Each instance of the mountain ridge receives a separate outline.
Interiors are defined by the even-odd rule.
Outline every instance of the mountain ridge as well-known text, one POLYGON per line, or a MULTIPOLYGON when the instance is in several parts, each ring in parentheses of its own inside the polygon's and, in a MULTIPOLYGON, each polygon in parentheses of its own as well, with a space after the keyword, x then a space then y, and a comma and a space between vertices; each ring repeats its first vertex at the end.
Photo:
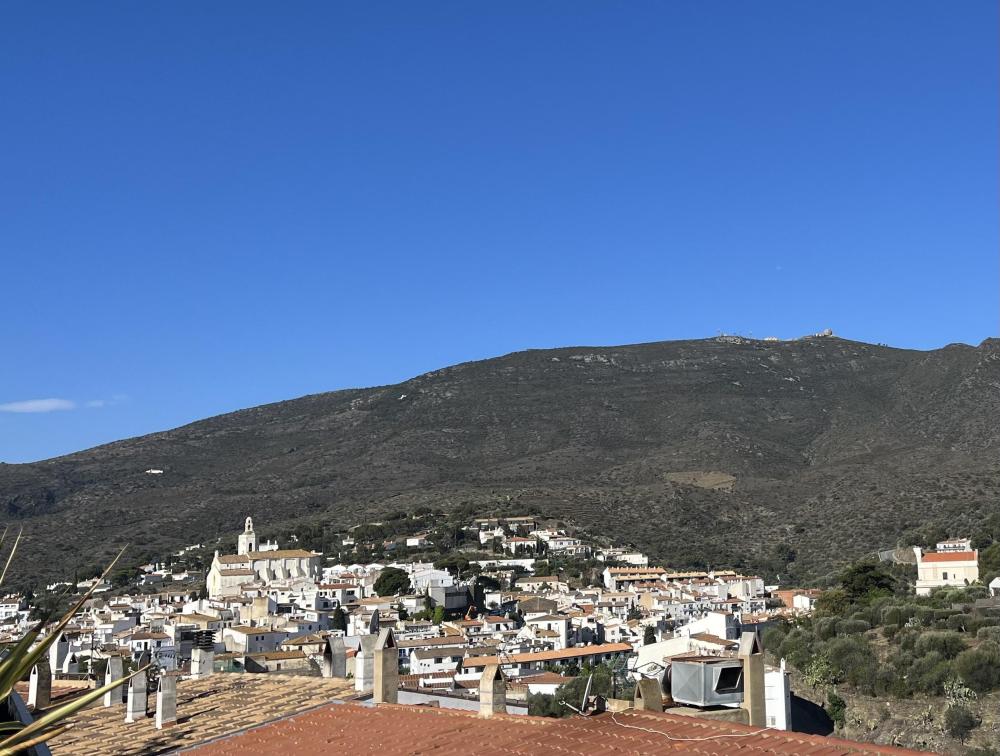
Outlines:
POLYGON ((787 342, 725 337, 616 346, 531 349, 435 369, 396 384, 319 393, 244 409, 38 462, 0 466, 0 514, 7 523, 26 526, 27 543, 53 554, 36 572, 49 577, 96 563, 126 540, 144 557, 227 533, 248 513, 273 527, 290 528, 299 520, 344 528, 399 508, 428 504, 494 506, 507 501, 567 519, 641 546, 665 563, 691 564, 722 559, 768 570, 770 550, 785 543, 798 553, 785 572, 802 580, 815 579, 851 557, 888 545, 919 521, 949 529, 969 528, 997 506, 1000 434, 1000 339, 919 352, 819 335, 787 342), (729 491, 697 485, 721 475, 733 478, 729 491), (649 522, 663 524, 664 532, 650 532, 649 522), (64 540, 67 530, 75 535, 70 549, 64 540))

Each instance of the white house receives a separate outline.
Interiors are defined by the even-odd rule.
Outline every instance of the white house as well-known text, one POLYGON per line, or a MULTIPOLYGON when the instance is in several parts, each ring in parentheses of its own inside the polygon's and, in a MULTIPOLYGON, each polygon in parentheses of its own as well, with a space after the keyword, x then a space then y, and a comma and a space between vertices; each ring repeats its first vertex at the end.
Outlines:
POLYGON ((242 625, 224 628, 223 633, 223 640, 226 650, 232 653, 251 654, 278 650, 281 644, 290 636, 289 632, 272 630, 265 627, 257 627, 242 625))
POLYGON ((978 550, 964 550, 951 547, 957 543, 968 544, 966 539, 960 542, 943 542, 937 545, 948 547, 935 552, 924 553, 920 547, 914 547, 917 563, 918 576, 915 589, 917 595, 929 595, 934 588, 947 587, 963 587, 979 580, 978 557, 978 550))

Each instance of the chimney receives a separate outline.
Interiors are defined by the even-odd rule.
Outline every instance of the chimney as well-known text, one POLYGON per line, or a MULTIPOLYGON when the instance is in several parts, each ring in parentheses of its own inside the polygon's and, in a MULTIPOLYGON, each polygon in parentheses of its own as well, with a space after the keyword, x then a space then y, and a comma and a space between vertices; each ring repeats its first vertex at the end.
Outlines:
POLYGON ((196 679, 210 676, 213 672, 214 662, 214 651, 197 648, 192 650, 191 667, 191 676, 196 679))
POLYGON ((33 708, 36 712, 47 707, 51 704, 51 689, 52 677, 47 658, 42 657, 32 668, 29 680, 28 706, 33 708))
POLYGON ((399 676, 398 671, 399 653, 391 627, 379 631, 374 653, 374 686, 373 703, 398 703, 399 676))
POLYGON ((69 643, 64 634, 60 633, 58 639, 51 644, 49 648, 49 666, 51 671, 63 671, 64 663, 68 654, 69 643))
POLYGON ((747 724, 757 727, 764 727, 766 723, 765 693, 764 656, 762 645, 755 632, 743 632, 740 640, 739 656, 743 664, 743 673, 744 687, 742 708, 748 712, 749 719, 747 724))
POLYGON ((176 685, 176 677, 172 675, 163 675, 159 679, 156 701, 155 725, 157 729, 163 729, 177 724, 176 706, 177 702, 176 685))
POLYGON ((481 717, 491 717, 497 714, 506 714, 506 680, 498 664, 491 664, 484 668, 479 685, 479 712, 481 717))
POLYGON ((660 682, 654 678, 642 677, 635 687, 633 708, 637 710, 663 712, 663 700, 660 682))
POLYGON ((196 631, 194 635, 190 671, 191 677, 198 679, 212 675, 214 668, 214 631, 196 631))
POLYGON ((365 635, 359 637, 360 643, 355 659, 355 690, 360 693, 371 691, 374 686, 374 653, 378 638, 373 635, 365 635))
MULTIPOLYGON (((105 684, 109 684, 124 677, 123 661, 121 656, 115 655, 108 659, 105 677, 105 684)), ((124 701, 124 691, 121 685, 105 693, 103 700, 104 707, 110 707, 114 705, 121 705, 124 701)))
POLYGON ((327 638, 327 640, 323 655, 323 677, 343 679, 347 677, 346 666, 346 646, 342 636, 333 636, 327 638))
POLYGON ((125 723, 131 723, 135 721, 146 717, 147 702, 147 680, 145 672, 131 678, 128 689, 125 723))

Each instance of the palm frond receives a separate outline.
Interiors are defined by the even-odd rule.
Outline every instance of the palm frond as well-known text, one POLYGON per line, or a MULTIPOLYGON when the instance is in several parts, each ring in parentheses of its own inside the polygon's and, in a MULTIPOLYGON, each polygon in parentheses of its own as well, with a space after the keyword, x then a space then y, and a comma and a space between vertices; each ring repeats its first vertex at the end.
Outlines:
MULTIPOLYGON (((17 550, 18 546, 23 534, 23 526, 19 531, 18 535, 11 550, 3 570, 0 574, 0 585, 2 585, 12 560, 17 550)), ((0 545, 2 545, 3 538, 0 538, 0 545)), ((4 532, 4 538, 6 535, 6 528, 4 532)))
MULTIPOLYGON (((24 638, 7 657, 0 662, 0 700, 4 699, 11 693, 16 682, 24 677, 45 653, 82 606, 91 596, 96 588, 107 576, 124 553, 124 547, 109 565, 97 581, 64 615, 50 632, 33 648, 26 650, 22 648, 24 638)), ((41 627, 46 620, 42 620, 38 625, 26 634, 26 638, 30 636, 32 641, 39 635, 41 627)))
POLYGON ((30 724, 17 732, 0 741, 0 754, 11 753, 27 747, 27 741, 34 736, 42 736, 42 741, 54 735, 54 726, 98 699, 110 691, 129 682, 132 678, 140 674, 145 674, 150 665, 146 665, 121 679, 114 681, 89 692, 61 706, 50 710, 30 724))

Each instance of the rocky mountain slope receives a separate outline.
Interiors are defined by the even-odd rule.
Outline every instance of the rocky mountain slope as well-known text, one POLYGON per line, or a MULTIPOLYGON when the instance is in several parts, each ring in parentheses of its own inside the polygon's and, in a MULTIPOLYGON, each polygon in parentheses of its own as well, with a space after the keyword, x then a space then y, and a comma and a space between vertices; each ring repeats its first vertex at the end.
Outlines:
POLYGON ((1000 504, 1000 339, 919 353, 822 336, 781 343, 725 337, 719 339, 527 351, 438 370, 392 386, 325 393, 236 412, 38 463, 0 466, 0 518, 26 528, 20 568, 46 578, 100 562, 120 543, 132 543, 136 554, 149 555, 232 531, 249 512, 261 525, 282 526, 305 520, 344 527, 421 504, 449 507, 475 502, 485 509, 507 500, 573 521, 590 530, 636 544, 670 565, 736 564, 766 570, 778 545, 789 544, 796 556, 783 570, 795 580, 813 579, 868 551, 892 546, 905 530, 927 522, 964 534, 1000 504))

